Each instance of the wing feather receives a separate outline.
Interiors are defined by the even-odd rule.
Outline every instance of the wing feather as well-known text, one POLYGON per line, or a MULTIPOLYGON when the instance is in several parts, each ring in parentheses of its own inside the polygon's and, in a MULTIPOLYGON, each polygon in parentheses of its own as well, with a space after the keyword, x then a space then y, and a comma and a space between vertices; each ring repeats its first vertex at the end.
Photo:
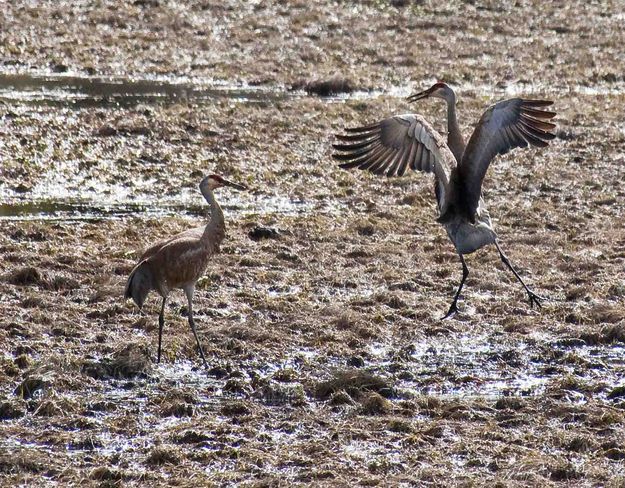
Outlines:
MULTIPOLYGON (((455 159, 442 136, 418 114, 407 114, 391 117, 367 126, 345 129, 346 134, 337 134, 337 139, 343 143, 332 144, 336 152, 332 154, 335 159, 342 162, 339 166, 346 169, 358 168, 377 174, 385 174, 390 177, 395 175, 403 176, 408 168, 428 172, 433 172, 438 180, 443 195, 449 195, 448 188, 451 169, 455 167, 455 159)), ((446 207, 444 198, 439 203, 441 211, 446 207)))
POLYGON ((421 170, 421 159, 423 154, 423 150, 424 148, 423 144, 418 144, 416 154, 414 158, 411 162, 411 169, 416 170, 421 170))
POLYGON ((350 169, 355 168, 359 166, 369 160, 373 158, 377 158, 382 152, 386 151, 386 148, 380 144, 374 150, 367 152, 360 156, 356 158, 352 159, 348 159, 348 162, 342 163, 338 166, 345 169, 350 169))
POLYGON ((552 140, 555 138, 555 134, 542 130, 539 126, 521 118, 519 121, 519 125, 527 132, 531 134, 537 138, 547 141, 548 140, 552 140))
POLYGON ((356 141, 361 141, 364 139, 372 137, 380 133, 378 131, 369 132, 352 134, 336 134, 337 139, 345 142, 356 141))
POLYGON ((347 128, 343 129, 347 132, 354 133, 359 133, 370 132, 374 131, 379 130, 379 128, 378 124, 372 124, 374 125, 359 127, 351 128, 347 128))
POLYGON ((361 148, 353 148, 355 147, 346 148, 346 146, 338 145, 333 146, 335 149, 348 152, 338 153, 336 158, 337 160, 350 161, 358 158, 363 155, 370 154, 372 150, 376 148, 381 145, 380 141, 374 141, 374 143, 366 145, 361 148))
POLYGON ((386 159, 393 151, 393 149, 382 146, 383 148, 378 157, 372 159, 360 165, 358 169, 364 170, 368 170, 374 173, 378 167, 383 164, 386 159))
POLYGON ((458 168, 460 191, 463 197, 467 213, 472 216, 478 207, 483 179, 492 160, 495 156, 506 153, 514 148, 531 146, 542 147, 547 146, 549 141, 555 138, 553 131, 557 125, 547 121, 555 117, 556 113, 541 109, 551 105, 553 101, 543 100, 533 100, 516 98, 498 102, 486 110, 477 125, 466 148, 458 168))
POLYGON ((389 177, 393 176, 397 174, 397 170, 406 152, 410 150, 410 146, 412 143, 413 142, 403 145, 401 149, 397 152, 391 163, 389 165, 388 169, 384 168, 387 172, 387 176, 389 177))
MULTIPOLYGON (((389 160, 394 156, 395 152, 392 148, 388 148, 384 155, 384 157, 380 158, 377 162, 369 167, 369 171, 377 175, 383 174, 384 168, 389 164, 389 160)), ((361 168, 364 169, 366 168, 361 168)))
POLYGON ((333 148, 340 151, 347 151, 351 152, 360 149, 366 148, 371 145, 378 142, 374 139, 368 139, 363 141, 350 144, 333 144, 333 148))
POLYGON ((406 151, 399 166, 397 170, 397 176, 402 176, 404 175, 409 163, 415 152, 418 144, 414 139, 411 143, 409 150, 406 151))
POLYGON ((539 110, 527 107, 528 106, 523 106, 521 110, 524 114, 529 115, 527 116, 543 119, 549 119, 553 118, 557 115, 556 112, 547 111, 543 110, 539 110))

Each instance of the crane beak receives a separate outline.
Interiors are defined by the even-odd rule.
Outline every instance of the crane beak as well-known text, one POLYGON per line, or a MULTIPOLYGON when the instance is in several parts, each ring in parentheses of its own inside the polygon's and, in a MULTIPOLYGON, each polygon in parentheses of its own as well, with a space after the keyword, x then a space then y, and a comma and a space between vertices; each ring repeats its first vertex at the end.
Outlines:
POLYGON ((224 179, 224 181, 223 179, 224 185, 229 186, 235 189, 240 190, 246 190, 248 189, 247 186, 235 183, 224 179))
POLYGON ((425 98, 429 97, 433 91, 432 87, 430 89, 420 92, 413 94, 406 98, 407 102, 412 102, 425 98))

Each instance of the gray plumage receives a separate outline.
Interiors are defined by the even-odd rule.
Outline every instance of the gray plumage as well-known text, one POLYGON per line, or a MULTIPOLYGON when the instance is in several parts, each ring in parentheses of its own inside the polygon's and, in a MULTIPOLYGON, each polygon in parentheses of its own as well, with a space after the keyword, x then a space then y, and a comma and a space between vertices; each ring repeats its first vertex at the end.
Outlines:
POLYGON ((528 293, 530 304, 540 307, 542 299, 527 287, 500 248, 490 217, 481 195, 482 183, 488 168, 494 157, 517 147, 537 146, 544 147, 556 136, 552 132, 556 125, 547 121, 557 114, 543 109, 554 102, 543 100, 530 100, 518 98, 498 102, 485 111, 466 145, 461 134, 455 111, 456 96, 452 89, 444 83, 437 83, 427 90, 411 96, 407 100, 414 101, 431 96, 444 99, 447 103, 447 120, 448 132, 446 140, 418 114, 407 114, 395 116, 365 127, 345 129, 346 133, 335 136, 342 142, 332 146, 338 151, 332 156, 341 162, 340 167, 347 169, 358 168, 380 175, 401 176, 409 169, 435 173, 435 193, 439 211, 438 222, 444 226, 459 255, 463 268, 463 278, 445 319, 457 313, 457 300, 469 272, 463 257, 488 244, 495 244, 503 262, 509 267, 528 293))

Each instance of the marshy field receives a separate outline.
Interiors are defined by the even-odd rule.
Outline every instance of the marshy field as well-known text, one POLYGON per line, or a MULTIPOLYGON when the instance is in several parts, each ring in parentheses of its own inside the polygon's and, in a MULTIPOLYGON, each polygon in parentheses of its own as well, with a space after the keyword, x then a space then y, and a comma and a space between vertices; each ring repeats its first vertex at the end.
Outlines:
POLYGON ((378 486, 619 487, 625 485, 625 118, 625 16, 619 2, 555 2, 311 1, 58 1, 8 2, 0 10, 0 486, 378 486), (502 246, 527 283, 547 299, 540 310, 530 308, 525 293, 491 245, 467 257, 470 273, 455 317, 441 322, 461 277, 460 261, 437 218, 432 176, 414 172, 398 179, 339 169, 331 156, 335 133, 398 113, 419 112, 445 134, 445 103, 432 98, 408 105, 404 97, 443 79, 457 90, 460 125, 467 138, 484 109, 496 101, 519 96, 554 100, 556 138, 547 148, 515 150, 493 161, 484 184, 484 195, 502 246), (197 287, 193 312, 210 369, 203 368, 188 323, 186 297, 173 291, 166 309, 162 361, 156 364, 159 300, 153 292, 142 313, 122 296, 127 277, 144 248, 156 240, 204 223, 208 208, 197 187, 201 179, 212 172, 249 187, 247 192, 216 191, 226 219, 227 236, 197 287))

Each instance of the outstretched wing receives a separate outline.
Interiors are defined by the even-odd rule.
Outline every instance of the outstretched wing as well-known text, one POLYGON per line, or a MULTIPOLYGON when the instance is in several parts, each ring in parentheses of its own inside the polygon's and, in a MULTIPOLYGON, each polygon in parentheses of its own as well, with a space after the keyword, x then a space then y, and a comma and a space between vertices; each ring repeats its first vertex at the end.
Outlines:
POLYGON ((439 182, 439 187, 443 193, 440 200, 441 208, 444 208, 448 191, 450 168, 455 166, 455 159, 441 135, 418 114, 405 114, 388 118, 370 126, 344 129, 347 134, 340 134, 336 136, 342 143, 332 145, 338 151, 333 154, 334 159, 341 161, 340 167, 347 169, 358 168, 378 175, 403 176, 408 168, 425 172, 433 172, 439 182))
POLYGON ((552 105, 553 101, 541 100, 531 100, 516 98, 499 102, 488 108, 481 117, 468 143, 458 168, 463 196, 470 216, 476 211, 481 193, 482 182, 491 161, 496 155, 503 154, 514 148, 532 146, 543 147, 547 146, 549 141, 555 138, 553 131, 557 125, 547 121, 556 116, 555 112, 543 110, 543 108, 552 105))

